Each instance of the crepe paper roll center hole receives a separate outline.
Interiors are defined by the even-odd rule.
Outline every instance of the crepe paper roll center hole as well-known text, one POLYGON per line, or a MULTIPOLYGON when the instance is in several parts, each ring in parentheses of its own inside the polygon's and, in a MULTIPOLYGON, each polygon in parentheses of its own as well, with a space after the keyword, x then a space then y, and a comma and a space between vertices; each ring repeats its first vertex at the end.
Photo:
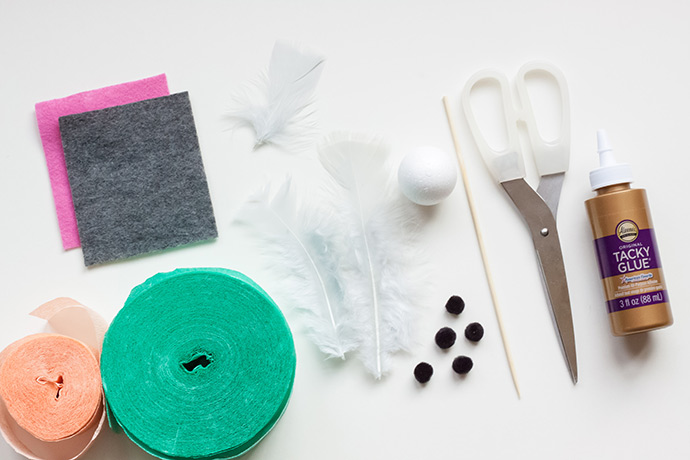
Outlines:
POLYGON ((61 391, 64 386, 64 380, 62 375, 59 375, 54 381, 46 377, 38 377, 36 380, 38 383, 43 385, 48 384, 53 384, 56 388, 56 393, 55 400, 59 399, 61 391))
POLYGON ((198 367, 206 368, 211 362, 206 354, 202 354, 187 362, 183 362, 182 365, 188 372, 192 372, 198 367))

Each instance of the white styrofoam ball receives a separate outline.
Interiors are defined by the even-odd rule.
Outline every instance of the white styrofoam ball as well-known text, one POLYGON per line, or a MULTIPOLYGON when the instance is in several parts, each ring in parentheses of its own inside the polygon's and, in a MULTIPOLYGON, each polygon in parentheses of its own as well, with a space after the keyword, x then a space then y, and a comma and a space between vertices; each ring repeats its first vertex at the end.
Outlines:
POLYGON ((449 196, 455 187, 457 180, 457 167, 455 159, 448 153, 431 146, 422 146, 407 154, 402 161, 398 170, 398 181, 402 193, 413 202, 422 205, 435 205, 449 196))

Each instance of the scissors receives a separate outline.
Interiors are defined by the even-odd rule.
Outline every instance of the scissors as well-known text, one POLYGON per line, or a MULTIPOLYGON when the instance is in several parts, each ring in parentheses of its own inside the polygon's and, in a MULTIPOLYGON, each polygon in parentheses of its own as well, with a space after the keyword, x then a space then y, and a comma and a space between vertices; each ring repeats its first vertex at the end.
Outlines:
POLYGON ((557 210, 564 176, 569 164, 570 127, 569 100, 566 81, 559 69, 547 62, 537 61, 522 65, 515 80, 520 107, 516 107, 511 96, 511 88, 505 74, 489 69, 477 72, 469 79, 462 92, 462 103, 464 112, 477 146, 489 171, 504 189, 521 214, 529 229, 536 252, 546 293, 567 365, 574 384, 578 378, 575 340, 568 286, 556 221, 557 210), (495 81, 500 88, 508 137, 508 146, 501 150, 492 149, 486 141, 479 128, 470 103, 470 93, 477 84, 495 81), (550 75, 558 85, 562 112, 559 137, 548 142, 540 135, 527 89, 526 77, 534 72, 550 75), (525 167, 519 139, 519 124, 525 125, 537 168, 541 178, 536 191, 525 182, 525 167))

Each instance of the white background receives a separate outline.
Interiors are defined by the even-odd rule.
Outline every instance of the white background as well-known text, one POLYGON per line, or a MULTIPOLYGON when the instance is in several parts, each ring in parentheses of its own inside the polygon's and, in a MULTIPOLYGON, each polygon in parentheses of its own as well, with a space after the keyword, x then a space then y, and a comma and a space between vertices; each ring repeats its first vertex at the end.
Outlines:
MULTIPOLYGON (((252 153, 251 131, 231 131, 224 117, 232 91, 266 67, 275 39, 296 40, 323 53, 328 59, 318 90, 318 119, 323 133, 340 130, 383 135, 398 159, 418 145, 430 144, 453 151, 440 97, 452 96, 463 147, 523 395, 517 400, 502 348, 462 183, 447 201, 430 211, 420 238, 432 262, 427 273, 435 283, 425 296, 417 329, 418 344, 409 354, 396 356, 391 374, 376 383, 357 361, 326 362, 289 313, 299 357, 293 398, 283 420, 246 459, 585 458, 690 458, 688 368, 690 346, 687 277, 687 232, 690 227, 686 185, 688 167, 690 3, 681 1, 404 1, 90 1, 0 1, 0 194, 3 249, 0 258, 0 347, 44 327, 26 314, 40 304, 58 296, 71 296, 112 320, 133 287, 157 272, 192 266, 222 266, 243 271, 271 292, 276 279, 248 234, 230 223, 248 194, 268 180, 311 169, 315 161, 268 147, 252 153), (80 250, 63 252, 33 106, 36 102, 166 72, 171 92, 190 92, 219 230, 218 241, 86 270, 80 250), (572 385, 554 333, 529 236, 518 213, 486 172, 459 111, 458 96, 465 81, 475 70, 494 66, 513 76, 521 64, 535 58, 550 60, 564 71, 569 83, 572 108, 572 155, 559 210, 559 227, 570 288, 581 382, 572 385), (619 158, 633 164, 637 186, 648 189, 676 324, 669 329, 628 338, 615 338, 610 334, 584 203, 591 195, 587 173, 597 165, 595 130, 607 127, 619 158), (460 332, 469 321, 483 322, 487 336, 475 347, 461 339, 447 354, 437 349, 432 340, 437 328, 450 325, 460 332), (456 354, 472 355, 476 368, 464 379, 455 378, 449 365, 456 354), (411 371, 421 359, 433 363, 437 372, 425 388, 416 384, 411 371), (459 319, 448 316, 442 307, 450 294, 461 294, 468 304, 459 319)), ((150 458, 124 437, 106 430, 84 459, 142 459, 150 458)), ((19 459, 4 442, 0 444, 0 459, 19 459)), ((528 180, 536 187, 535 167, 528 162, 528 180)))

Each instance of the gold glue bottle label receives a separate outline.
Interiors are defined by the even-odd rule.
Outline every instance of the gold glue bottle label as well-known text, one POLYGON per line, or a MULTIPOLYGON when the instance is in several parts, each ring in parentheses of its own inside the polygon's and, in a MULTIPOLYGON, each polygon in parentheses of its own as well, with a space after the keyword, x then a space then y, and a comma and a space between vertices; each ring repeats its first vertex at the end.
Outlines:
MULTIPOLYGON (((612 313, 630 309, 668 302, 668 295, 666 289, 653 228, 644 228, 633 219, 622 219, 614 226, 612 233, 595 239, 595 244, 598 257, 601 277, 605 288, 608 312, 612 313)), ((642 219, 646 223, 649 219, 642 219)))

